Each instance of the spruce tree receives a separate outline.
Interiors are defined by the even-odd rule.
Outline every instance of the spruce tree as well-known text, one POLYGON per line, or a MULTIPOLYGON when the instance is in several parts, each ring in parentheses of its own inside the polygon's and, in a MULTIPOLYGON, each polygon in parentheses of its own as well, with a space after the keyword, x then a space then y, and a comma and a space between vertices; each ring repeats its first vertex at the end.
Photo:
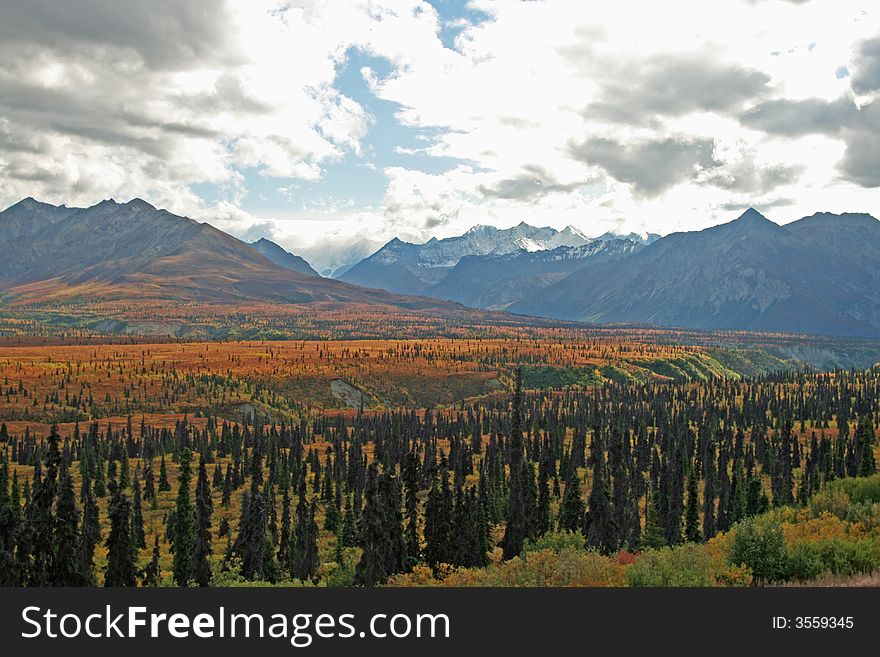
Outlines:
POLYGON ((441 470, 439 478, 435 478, 428 495, 425 507, 425 518, 424 535, 426 544, 425 551, 425 560, 436 572, 439 565, 443 563, 451 563, 453 543, 453 500, 449 485, 449 475, 444 459, 441 463, 441 470))
POLYGON ((262 459, 256 447, 252 455, 250 468, 251 482, 250 490, 243 494, 238 533, 232 549, 241 561, 241 575, 248 580, 268 579, 270 573, 265 571, 272 561, 266 557, 275 557, 270 550, 267 556, 267 549, 272 548, 266 536, 268 515, 266 499, 261 489, 262 483, 262 459))
POLYGON ((144 479, 143 498, 151 503, 151 508, 155 509, 158 508, 158 501, 152 464, 151 459, 145 463, 144 472, 144 479))
POLYGON ((137 469, 132 480, 132 520, 133 544, 136 550, 146 549, 146 536, 144 530, 144 522, 142 509, 141 490, 137 469))
POLYGON ((165 462, 165 458, 163 454, 160 461, 159 484, 158 488, 159 492, 167 492, 171 490, 171 486, 168 480, 166 467, 165 462))
POLYGON ((292 555, 291 536, 292 531, 291 520, 291 511, 289 487, 285 485, 283 489, 282 506, 282 514, 279 545, 277 556, 277 561, 280 567, 283 572, 290 572, 292 565, 291 559, 292 555))
POLYGON ((318 566, 318 555, 317 540, 318 528, 315 520, 316 504, 314 498, 310 504, 306 498, 305 487, 301 487, 297 509, 297 519, 295 527, 290 574, 292 578, 302 581, 309 581, 316 577, 318 566))
POLYGON ((656 496, 651 491, 649 486, 646 502, 646 516, 645 529, 642 535, 641 546, 646 549, 659 549, 667 544, 660 522, 660 517, 659 504, 656 496))
POLYGON ((182 449, 179 454, 180 466, 178 480, 178 489, 175 508, 172 549, 173 555, 173 575, 175 583, 179 586, 187 586, 192 574, 194 545, 195 541, 195 519, 190 489, 191 473, 191 452, 187 449, 182 449))
POLYGON ((52 425, 47 442, 47 452, 45 457, 46 471, 41 480, 36 470, 33 498, 30 505, 27 525, 29 537, 28 542, 30 549, 30 566, 28 574, 28 586, 48 586, 51 582, 50 575, 55 559, 53 535, 55 527, 53 508, 57 494, 58 477, 61 458, 59 447, 60 439, 56 425, 52 425))
POLYGON ((695 467, 691 467, 687 484, 687 500, 685 516, 685 540, 689 542, 699 542, 703 539, 700 526, 698 486, 697 479, 695 473, 695 467))
POLYGON ((403 536, 402 515, 399 487, 396 479, 389 473, 379 473, 377 464, 373 462, 368 468, 365 503, 360 522, 360 542, 363 552, 355 570, 354 582, 358 585, 369 586, 384 583, 391 575, 402 572, 405 568, 406 546, 403 536))
POLYGON ((609 495, 607 478, 606 473, 602 431, 597 426, 593 431, 590 460, 592 464, 592 483, 588 501, 589 512, 586 516, 584 529, 588 546, 608 555, 618 547, 609 495))
POLYGON ((91 482, 86 474, 82 481, 80 495, 82 507, 82 528, 78 553, 81 565, 81 569, 90 584, 95 584, 94 552, 101 539, 100 513, 96 498, 93 492, 91 482))
POLYGON ((871 476, 877 472, 876 461, 873 448, 873 444, 875 438, 873 425, 869 416, 865 415, 860 420, 857 431, 861 448, 861 455, 858 472, 858 476, 862 477, 871 476))
POLYGON ((406 457, 402 475, 405 492, 406 520, 405 538, 407 546, 407 566, 410 567, 419 561, 421 554, 418 526, 418 500, 417 496, 419 487, 419 461, 417 453, 411 452, 406 457))
POLYGON ((569 476, 566 482, 562 501, 560 506, 559 525, 559 530, 577 532, 582 531, 585 511, 585 507, 580 488, 580 480, 575 468, 571 468, 569 476))
POLYGON ((211 517, 213 510, 213 505, 211 495, 211 488, 209 484, 204 459, 200 459, 196 490, 195 517, 195 539, 193 549, 190 579, 202 587, 208 586, 212 576, 210 559, 212 554, 211 541, 211 517))
POLYGON ((715 513, 716 485, 716 464, 714 440, 714 436, 708 435, 706 442, 703 460, 704 468, 703 513, 703 537, 707 541, 716 535, 715 513))
POLYGON ((53 548, 54 557, 50 572, 49 583, 53 586, 83 586, 88 584, 88 578, 83 571, 79 553, 80 542, 79 513, 76 506, 73 482, 69 469, 65 469, 61 479, 55 519, 55 526, 53 539, 54 543, 53 548))
POLYGON ((108 587, 132 587, 136 585, 135 549, 132 543, 132 536, 130 520, 131 510, 131 505, 122 488, 115 485, 111 493, 110 512, 110 530, 106 543, 108 551, 107 564, 104 569, 104 585, 108 587))
POLYGON ((520 555, 528 533, 527 482, 525 481, 524 450, 522 434, 523 408, 522 372, 519 368, 516 373, 509 443, 509 465, 510 475, 506 525, 502 543, 503 559, 508 560, 520 555))
POLYGON ((161 577, 159 535, 154 536, 154 545, 150 562, 146 565, 141 573, 142 586, 159 587, 161 577))

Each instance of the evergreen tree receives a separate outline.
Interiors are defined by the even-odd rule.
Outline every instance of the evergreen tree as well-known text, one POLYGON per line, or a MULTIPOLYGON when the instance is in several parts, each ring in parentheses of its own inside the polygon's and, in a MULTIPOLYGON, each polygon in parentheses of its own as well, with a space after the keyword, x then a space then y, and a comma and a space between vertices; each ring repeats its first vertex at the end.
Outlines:
POLYGON ((571 468, 570 473, 565 485, 564 494, 560 507, 559 524, 560 530, 576 532, 582 531, 585 511, 584 501, 581 494, 579 477, 575 468, 571 468))
POLYGON ((136 586, 135 548, 132 543, 132 534, 130 521, 131 511, 131 505, 122 488, 116 485, 111 493, 110 514, 110 530, 106 543, 108 551, 107 564, 104 569, 104 585, 108 587, 118 586, 127 587, 136 586))
POLYGON ((159 535, 154 536, 154 545, 151 559, 141 573, 142 586, 159 587, 161 577, 159 535))
POLYGON ((645 529, 642 535, 641 544, 643 548, 650 549, 657 549, 666 546, 666 539, 660 523, 660 514, 658 501, 656 496, 652 494, 649 486, 646 502, 646 516, 645 529))
POLYGON ((509 445, 509 464, 510 474, 507 510, 507 519, 504 536, 502 541, 503 557, 506 561, 520 555, 528 531, 528 512, 523 449, 522 424, 523 393, 522 388, 522 372, 519 368, 516 373, 509 445))
POLYGON ((279 546, 277 556, 277 561, 283 572, 290 572, 292 566, 291 555, 291 535, 292 531, 289 487, 284 485, 282 501, 282 515, 279 546))
POLYGON ((697 480, 694 469, 692 466, 688 477, 687 490, 687 502, 685 516, 685 540, 689 542, 700 542, 702 538, 699 520, 699 510, 698 487, 697 480))
POLYGON ((355 568, 354 584, 368 586, 383 583, 393 574, 403 572, 405 567, 406 545, 403 537, 402 514, 400 507, 400 493, 397 481, 391 474, 384 472, 380 474, 376 463, 371 463, 368 468, 365 503, 360 522, 360 544, 363 549, 362 557, 355 568))
POLYGON ((78 552, 81 565, 81 569, 90 584, 95 584, 94 562, 94 552, 101 539, 100 513, 96 498, 92 490, 92 485, 86 474, 82 482, 80 494, 82 506, 82 529, 78 552))
POLYGON ((175 583, 179 586, 186 586, 190 580, 193 568, 193 557, 195 538, 195 521, 190 489, 191 473, 191 452, 187 449, 182 449, 179 454, 180 467, 178 478, 178 488, 173 529, 173 539, 171 548, 173 553, 173 575, 175 583))
POLYGON ((53 508, 57 494, 57 483, 61 458, 59 447, 60 438, 56 426, 52 425, 47 442, 47 450, 45 458, 46 471, 41 480, 36 470, 33 498, 29 507, 29 516, 27 520, 28 542, 30 549, 30 567, 28 573, 28 586, 48 586, 51 582, 51 572, 55 559, 53 535, 55 527, 53 508))
POLYGON ((318 528, 315 520, 316 504, 314 498, 310 504, 306 498, 305 486, 300 489, 300 495, 297 507, 297 516, 294 537, 292 560, 290 573, 292 578, 304 581, 311 580, 317 576, 318 562, 318 555, 317 540, 318 528))
POLYGON ((150 502, 152 508, 154 509, 158 508, 158 499, 156 490, 152 464, 152 461, 148 461, 145 465, 144 474, 144 482, 143 495, 144 499, 150 502))
POLYGON ((168 480, 166 467, 165 462, 165 458, 163 454, 160 461, 159 486, 158 488, 159 492, 166 492, 171 490, 170 484, 168 480))
POLYGON ((53 547, 54 557, 50 573, 49 583, 53 586, 83 586, 88 584, 88 579, 82 568, 79 552, 80 543, 79 514, 76 505, 73 483, 69 469, 65 469, 60 482, 60 488, 55 520, 54 543, 53 547))
POLYGON ((587 545, 606 554, 613 552, 618 546, 609 496, 607 477, 605 469, 605 459, 602 432, 597 426, 593 431, 590 460, 592 464, 592 485, 588 500, 589 511, 586 516, 584 529, 587 545))
MULTIPOLYGON (((267 579, 271 574, 266 571, 271 562, 267 557, 267 548, 271 547, 266 537, 268 516, 266 499, 261 489, 262 481, 262 465, 261 456, 255 448, 251 460, 251 488, 242 498, 238 535, 233 546, 233 551, 240 559, 242 576, 248 580, 267 579)), ((270 550, 269 556, 274 556, 270 550)))
POLYGON ((132 482, 132 526, 133 536, 132 540, 136 550, 146 549, 146 536, 144 530, 144 523, 141 498, 141 489, 137 470, 136 469, 132 482))
POLYGON ((402 475, 405 492, 406 520, 405 538, 407 546, 407 565, 411 567, 419 561, 421 553, 418 526, 418 501, 417 497, 419 485, 419 461, 417 453, 411 452, 406 457, 402 475))
POLYGON ((211 488, 209 484, 204 459, 200 458, 196 489, 195 518, 195 539, 193 549, 190 579, 202 587, 208 586, 211 579, 211 564, 210 559, 212 554, 211 541, 211 517, 213 510, 213 505, 211 495, 211 488))
POLYGON ((863 477, 870 476, 876 473, 876 462, 873 447, 875 437, 873 425, 869 416, 866 415, 861 418, 857 429, 861 451, 861 455, 858 473, 858 476, 863 477))
POLYGON ((714 436, 710 435, 707 438, 703 460, 704 468, 703 513, 703 537, 707 541, 716 535, 715 515, 716 481, 716 464, 714 440, 714 436))
POLYGON ((452 559, 453 537, 453 504, 451 491, 449 485, 449 474, 444 460, 441 464, 440 477, 433 482, 426 501, 424 534, 426 543, 425 554, 425 562, 436 571, 439 565, 443 563, 451 563, 452 559))

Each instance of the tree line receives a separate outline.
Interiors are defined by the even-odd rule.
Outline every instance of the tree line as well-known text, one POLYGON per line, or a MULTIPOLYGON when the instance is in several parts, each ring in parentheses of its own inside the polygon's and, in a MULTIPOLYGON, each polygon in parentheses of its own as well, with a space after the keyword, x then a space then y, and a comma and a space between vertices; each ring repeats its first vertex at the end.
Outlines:
POLYGON ((172 429, 126 425, 102 429, 96 421, 63 437, 54 426, 46 438, 0 431, 0 584, 16 586, 156 586, 165 584, 209 586, 225 572, 248 581, 332 582, 372 586, 423 563, 440 573, 446 568, 487 566, 491 550, 500 547, 504 560, 518 557, 526 544, 554 531, 578 532, 584 548, 607 554, 703 541, 772 506, 801 504, 833 479, 871 475, 877 470, 873 448, 880 409, 880 368, 865 371, 785 372, 759 378, 688 383, 609 383, 588 389, 525 391, 519 374, 511 396, 443 409, 323 416, 289 426, 251 417, 235 423, 211 417, 202 430, 182 418, 172 429), (148 538, 144 511, 159 509, 160 493, 176 494, 163 512, 161 527, 148 538), (236 501, 237 519, 216 521, 216 508, 231 509, 236 501), (33 466, 31 477, 19 477, 17 466, 33 466), (167 472, 175 464, 176 482, 167 472))

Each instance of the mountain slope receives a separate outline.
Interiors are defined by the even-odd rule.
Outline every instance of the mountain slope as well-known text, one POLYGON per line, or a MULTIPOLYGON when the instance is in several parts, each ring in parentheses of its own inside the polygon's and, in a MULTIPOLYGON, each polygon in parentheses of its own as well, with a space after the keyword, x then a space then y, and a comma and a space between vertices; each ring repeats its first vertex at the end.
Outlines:
POLYGON ((335 302, 409 309, 432 308, 444 305, 435 301, 403 297, 297 272, 273 263, 249 245, 205 223, 201 223, 155 208, 139 198, 121 205, 110 199, 88 208, 53 206, 27 199, 0 213, 0 247, 5 255, 0 261, 0 285, 7 303, 50 303, 155 300, 182 302, 241 303, 258 301, 288 303, 335 302))
POLYGON ((552 250, 532 252, 522 251, 504 255, 465 256, 439 283, 423 291, 429 296, 456 301, 474 307, 501 310, 557 282, 589 263, 623 258, 643 248, 642 244, 628 240, 591 240, 581 246, 571 247, 561 246, 552 250))
POLYGON ((265 238, 264 238, 250 244, 251 247, 275 264, 290 270, 306 275, 315 276, 320 276, 305 259, 292 253, 287 251, 279 245, 265 238))
POLYGON ((828 219, 815 219, 800 225, 778 226, 751 208, 735 221, 698 232, 673 234, 658 240, 623 261, 591 263, 543 291, 510 306, 510 311, 555 318, 595 322, 641 322, 705 329, 742 329, 850 335, 880 335, 880 288, 876 286, 878 260, 869 253, 880 250, 876 219, 863 219, 859 225, 866 233, 860 237, 849 234, 854 226, 840 225, 837 240, 843 240, 843 254, 854 240, 865 239, 863 258, 828 258, 828 219))

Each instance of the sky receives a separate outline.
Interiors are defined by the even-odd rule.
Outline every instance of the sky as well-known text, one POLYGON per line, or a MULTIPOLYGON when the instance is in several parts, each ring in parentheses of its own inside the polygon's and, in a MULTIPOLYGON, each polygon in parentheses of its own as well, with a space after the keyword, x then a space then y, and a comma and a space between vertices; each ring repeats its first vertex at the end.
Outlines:
POLYGON ((696 230, 732 219, 752 205, 780 224, 820 211, 880 213, 880 26, 876 2, 846 0, 712 0, 581 2, 558 0, 185 1, 85 0, 0 0, 0 207, 27 197, 78 206, 137 197, 251 240, 266 236, 295 251, 397 236, 412 242, 460 234, 475 224, 574 226, 587 234, 696 230))

